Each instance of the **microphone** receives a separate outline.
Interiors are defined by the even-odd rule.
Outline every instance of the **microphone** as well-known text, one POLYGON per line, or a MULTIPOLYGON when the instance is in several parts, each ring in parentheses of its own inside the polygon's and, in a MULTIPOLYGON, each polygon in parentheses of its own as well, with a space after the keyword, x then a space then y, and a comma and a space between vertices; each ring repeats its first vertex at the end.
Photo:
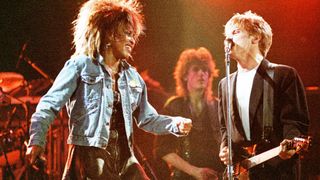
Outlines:
POLYGON ((26 42, 25 42, 22 47, 21 51, 20 52, 18 60, 16 64, 16 69, 20 68, 19 67, 19 65, 21 61, 24 57, 25 51, 27 47, 28 43, 26 42))
POLYGON ((230 52, 232 48, 234 45, 233 39, 231 38, 226 38, 224 41, 225 52, 230 52))

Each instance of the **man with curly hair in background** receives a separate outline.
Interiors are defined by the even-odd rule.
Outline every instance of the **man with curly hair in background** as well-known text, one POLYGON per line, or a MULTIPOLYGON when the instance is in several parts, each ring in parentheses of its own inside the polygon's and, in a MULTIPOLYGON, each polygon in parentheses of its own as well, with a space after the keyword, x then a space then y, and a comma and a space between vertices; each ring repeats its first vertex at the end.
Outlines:
POLYGON ((206 48, 202 47, 195 49, 187 49, 182 52, 176 65, 174 73, 174 77, 176 82, 176 96, 169 98, 164 107, 164 113, 170 115, 181 116, 191 118, 193 122, 193 127, 188 136, 179 138, 169 135, 157 136, 155 143, 155 153, 157 158, 165 161, 168 165, 172 167, 171 179, 178 180, 199 179, 197 180, 217 179, 221 176, 224 168, 219 159, 219 146, 221 138, 218 117, 218 103, 217 98, 212 95, 212 85, 214 78, 218 77, 218 70, 211 54, 206 48))

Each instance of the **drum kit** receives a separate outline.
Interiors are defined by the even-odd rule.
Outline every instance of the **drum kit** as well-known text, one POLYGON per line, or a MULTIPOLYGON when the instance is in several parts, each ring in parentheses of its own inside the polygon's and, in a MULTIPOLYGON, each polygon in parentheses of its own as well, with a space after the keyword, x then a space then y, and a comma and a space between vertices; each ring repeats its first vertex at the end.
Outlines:
POLYGON ((2 173, 2 177, 20 177, 14 174, 16 167, 25 165, 24 159, 28 137, 29 116, 39 101, 41 96, 39 94, 50 86, 52 82, 47 79, 39 79, 28 82, 25 79, 21 74, 14 72, 0 72, 0 176, 2 173))

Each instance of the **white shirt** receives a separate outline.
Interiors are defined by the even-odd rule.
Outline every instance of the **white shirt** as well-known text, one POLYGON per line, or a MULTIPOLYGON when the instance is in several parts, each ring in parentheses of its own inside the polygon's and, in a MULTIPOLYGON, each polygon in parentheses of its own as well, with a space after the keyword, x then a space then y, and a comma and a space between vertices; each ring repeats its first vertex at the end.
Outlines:
POLYGON ((240 117, 242 121, 242 123, 247 140, 251 140, 250 133, 250 129, 249 110, 249 106, 250 98, 253 82, 254 77, 259 66, 258 64, 255 68, 254 68, 250 70, 243 69, 242 67, 238 65, 238 69, 236 87, 236 93, 238 109, 240 117))

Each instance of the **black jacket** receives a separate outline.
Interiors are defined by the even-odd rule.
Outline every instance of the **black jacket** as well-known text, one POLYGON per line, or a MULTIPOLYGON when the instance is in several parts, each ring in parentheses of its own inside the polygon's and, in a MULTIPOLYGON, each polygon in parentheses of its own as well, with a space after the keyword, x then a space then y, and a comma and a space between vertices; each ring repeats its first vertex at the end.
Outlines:
MULTIPOLYGON (((269 139, 271 142, 269 148, 279 146, 279 143, 284 139, 291 139, 300 135, 306 135, 308 129, 309 117, 304 88, 302 81, 294 68, 284 65, 276 65, 274 71, 274 77, 270 84, 274 91, 274 97, 268 97, 273 98, 274 104, 273 111, 273 130, 269 139)), ((270 67, 270 62, 264 59, 261 63, 254 78, 250 99, 249 112, 250 129, 251 141, 247 141, 237 107, 236 86, 237 72, 230 74, 231 104, 232 134, 232 140, 234 148, 247 146, 261 142, 263 126, 263 87, 264 79, 270 78, 269 77, 266 70, 270 67)), ((219 104, 219 119, 221 126, 222 140, 221 147, 227 146, 227 115, 226 78, 220 80, 218 92, 220 101, 219 104)), ((235 156, 240 155, 239 153, 235 151, 235 156)))

